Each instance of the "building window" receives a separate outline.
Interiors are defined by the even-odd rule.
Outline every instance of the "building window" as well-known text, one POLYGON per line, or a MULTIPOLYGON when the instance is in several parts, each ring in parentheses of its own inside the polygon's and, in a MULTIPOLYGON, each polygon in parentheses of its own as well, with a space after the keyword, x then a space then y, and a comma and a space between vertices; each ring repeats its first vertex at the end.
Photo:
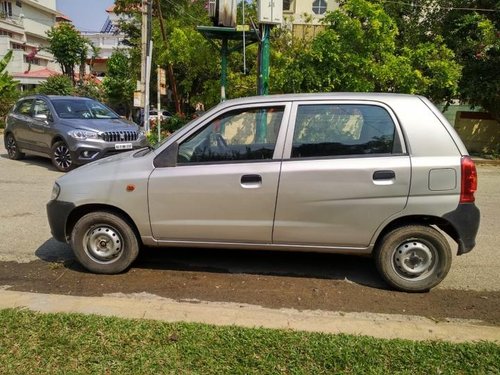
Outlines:
POLYGON ((283 0, 283 12, 288 13, 292 13, 294 12, 294 8, 295 2, 294 0, 283 0))
POLYGON ((0 28, 0 36, 8 36, 12 38, 12 33, 8 31, 4 30, 1 30, 0 28))
POLYGON ((22 7, 22 1, 20 0, 16 0, 16 6, 21 7, 22 7))
POLYGON ((17 43, 12 43, 12 49, 15 50, 25 50, 25 46, 21 44, 17 43))
POLYGON ((314 0, 313 3, 312 9, 315 14, 320 15, 324 14, 326 12, 327 8, 327 4, 325 0, 314 0))
POLYGON ((12 17, 12 3, 9 1, 2 1, 0 10, 1 16, 6 17, 12 17))

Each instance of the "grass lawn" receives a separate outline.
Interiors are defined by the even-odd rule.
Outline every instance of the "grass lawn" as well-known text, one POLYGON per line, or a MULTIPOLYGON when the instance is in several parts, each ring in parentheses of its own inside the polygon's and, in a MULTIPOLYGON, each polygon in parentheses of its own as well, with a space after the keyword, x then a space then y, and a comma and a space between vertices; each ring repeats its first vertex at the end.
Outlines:
POLYGON ((170 323, 146 320, 132 320, 75 314, 41 314, 23 310, 0 310, 0 374, 70 374, 74 373, 91 374, 154 374, 158 373, 177 374, 330 374, 334 373, 353 374, 367 373, 374 374, 500 374, 500 346, 492 343, 456 344, 441 342, 416 342, 401 340, 386 340, 344 335, 334 335, 265 329, 253 329, 234 327, 219 327, 200 324, 170 323))

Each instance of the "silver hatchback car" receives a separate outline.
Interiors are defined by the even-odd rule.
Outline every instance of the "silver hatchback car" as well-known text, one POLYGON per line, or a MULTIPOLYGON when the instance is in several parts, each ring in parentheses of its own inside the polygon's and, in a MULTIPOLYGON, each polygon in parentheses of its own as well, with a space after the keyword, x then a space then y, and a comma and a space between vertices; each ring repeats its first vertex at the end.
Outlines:
POLYGON ((395 289, 412 292, 427 291, 444 279, 450 269, 452 257, 450 245, 443 233, 448 234, 457 244, 459 255, 472 251, 479 225, 479 211, 473 202, 477 183, 476 169, 459 137, 439 111, 424 97, 395 94, 331 93, 270 96, 237 99, 224 102, 188 124, 155 147, 128 152, 91 163, 61 177, 56 181, 47 210, 53 236, 58 240, 70 243, 78 260, 90 271, 110 274, 125 271, 135 259, 142 245, 344 253, 372 255, 382 277, 395 289))

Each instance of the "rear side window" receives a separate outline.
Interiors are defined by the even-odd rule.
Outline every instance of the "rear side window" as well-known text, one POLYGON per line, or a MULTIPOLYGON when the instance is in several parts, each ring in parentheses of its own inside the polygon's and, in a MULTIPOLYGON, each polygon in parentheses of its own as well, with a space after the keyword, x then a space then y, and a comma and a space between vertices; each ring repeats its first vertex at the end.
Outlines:
POLYGON ((32 100, 26 100, 19 102, 15 109, 14 112, 22 115, 31 116, 31 112, 32 100))
POLYGON ((401 153, 401 147, 394 122, 386 109, 375 105, 351 104, 320 104, 316 105, 300 105, 297 112, 291 158, 342 156, 401 153))

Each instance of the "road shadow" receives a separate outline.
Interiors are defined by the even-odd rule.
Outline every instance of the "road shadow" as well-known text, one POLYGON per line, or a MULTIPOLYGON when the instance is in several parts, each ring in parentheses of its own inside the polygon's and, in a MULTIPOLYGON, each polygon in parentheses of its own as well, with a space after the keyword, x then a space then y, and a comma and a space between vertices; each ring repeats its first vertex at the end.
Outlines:
MULTIPOLYGON (((156 248, 142 247, 138 259, 133 264, 131 269, 218 273, 280 276, 323 279, 342 280, 379 289, 388 289, 387 285, 380 277, 371 258, 363 256, 353 256, 334 254, 306 253, 279 251, 256 251, 216 249, 168 248, 156 248)), ((88 273, 77 261, 69 245, 59 242, 52 238, 48 240, 36 250, 35 255, 42 261, 52 263, 61 263, 67 268, 77 272, 88 273)))
POLYGON ((387 289, 388 287, 380 277, 371 258, 362 256, 353 256, 334 254, 306 253, 279 251, 256 251, 212 249, 169 248, 143 248, 133 267, 141 269, 164 269, 181 271, 265 275, 339 280, 343 280, 370 287, 387 289))
POLYGON ((53 238, 51 238, 46 241, 35 251, 35 255, 41 260, 46 262, 55 263, 53 262, 62 263, 76 263, 76 260, 72 250, 69 245, 58 241, 53 238))
MULTIPOLYGON (((21 163, 27 165, 33 165, 44 168, 50 171, 58 171, 52 164, 51 160, 49 158, 45 158, 41 156, 38 156, 26 154, 24 158, 17 160, 14 161, 17 163, 21 163)), ((0 153, 0 158, 8 159, 10 160, 6 152, 5 152, 1 154, 0 153)))

